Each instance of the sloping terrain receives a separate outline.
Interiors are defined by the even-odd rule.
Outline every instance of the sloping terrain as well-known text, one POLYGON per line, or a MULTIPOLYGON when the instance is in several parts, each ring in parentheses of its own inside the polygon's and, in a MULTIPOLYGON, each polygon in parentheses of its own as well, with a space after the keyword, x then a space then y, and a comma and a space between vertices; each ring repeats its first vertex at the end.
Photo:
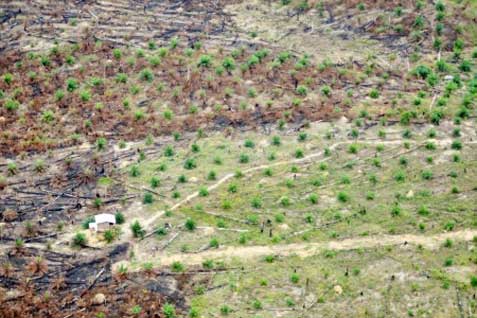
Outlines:
POLYGON ((144 1, 31 1, 0 2, 0 317, 162 317, 473 317, 477 315, 477 125, 477 4, 474 0, 419 1, 292 0, 144 1), (88 229, 96 214, 113 213, 116 223, 98 232, 88 229))

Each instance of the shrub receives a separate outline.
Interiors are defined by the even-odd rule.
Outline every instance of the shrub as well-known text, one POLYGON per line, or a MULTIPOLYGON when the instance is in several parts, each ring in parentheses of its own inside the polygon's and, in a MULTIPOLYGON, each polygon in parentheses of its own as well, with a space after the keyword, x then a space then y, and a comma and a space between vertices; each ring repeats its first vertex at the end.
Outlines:
POLYGON ((272 139, 271 144, 275 146, 279 146, 281 144, 281 140, 279 136, 273 136, 272 139))
POLYGON ((261 198, 259 197, 253 197, 251 201, 251 205, 253 208, 257 208, 257 209, 262 207, 263 203, 261 198))
POLYGON ((222 315, 227 315, 233 310, 227 305, 223 305, 222 307, 221 305, 220 311, 222 315))
POLYGON ((209 243, 209 247, 214 248, 218 248, 219 246, 219 242, 217 238, 212 238, 209 243))
POLYGON ((451 145, 451 148, 454 150, 461 150, 462 148, 462 142, 459 140, 454 140, 451 145))
POLYGON ((166 318, 174 318, 176 317, 176 313, 175 306, 172 304, 167 303, 163 305, 162 311, 165 317, 166 318))
POLYGON ((197 167, 197 163, 196 163, 195 159, 191 158, 189 158, 185 160, 184 164, 184 168, 188 170, 189 170, 193 169, 197 167))
POLYGON ((337 196, 338 201, 341 201, 339 202, 345 203, 349 201, 349 196, 346 192, 340 191, 337 196))
POLYGON ((262 304, 259 300, 254 300, 253 303, 254 310, 255 309, 257 310, 262 309, 262 304))
POLYGON ((81 100, 81 101, 86 102, 88 102, 91 98, 91 93, 87 90, 82 90, 79 95, 81 100))
POLYGON ((236 66, 235 63, 234 59, 230 57, 227 57, 223 60, 222 65, 227 72, 229 72, 229 73, 234 70, 236 66))
POLYGON ((422 216, 427 216, 431 213, 430 212, 427 206, 421 205, 423 206, 420 206, 418 210, 418 214, 422 216))
POLYGON ((477 276, 471 276, 470 280, 470 284, 473 288, 477 288, 477 276))
POLYGON ((184 266, 181 262, 177 261, 176 261, 174 262, 173 262, 171 266, 171 270, 174 272, 180 272, 184 271, 185 267, 184 266))
POLYGON ((237 184, 233 183, 232 183, 230 184, 229 184, 228 188, 228 192, 231 193, 236 193, 237 191, 237 184))
POLYGON ((352 154, 356 154, 358 151, 358 146, 355 144, 351 144, 350 146, 349 144, 348 151, 348 152, 352 154))
POLYGON ((253 148, 255 147, 255 143, 251 140, 247 139, 246 141, 245 139, 244 146, 248 148, 253 148))
POLYGON ((302 158, 304 157, 304 153, 302 149, 296 149, 295 152, 295 158, 300 159, 298 158, 302 158))
POLYGON ((207 179, 210 180, 216 180, 216 172, 212 170, 212 171, 209 172, 207 176, 207 179))
POLYGON ((115 81, 118 83, 127 83, 128 77, 125 73, 118 73, 115 78, 115 81))
POLYGON ((321 87, 321 92, 324 96, 329 97, 331 96, 331 87, 327 85, 325 85, 321 87))
POLYGON ((285 207, 288 207, 291 203, 289 198, 285 196, 284 196, 280 198, 280 204, 285 207))
POLYGON ((369 94, 369 97, 375 99, 377 99, 380 95, 379 91, 376 89, 372 89, 369 94))
POLYGON ((113 56, 114 58, 119 60, 119 58, 120 60, 122 56, 122 52, 119 48, 115 48, 114 50, 113 48, 112 54, 113 52, 113 56))
POLYGON ((123 224, 125 222, 125 218, 123 214, 122 213, 118 211, 119 212, 116 212, 115 216, 116 224, 123 224))
POLYGON ((133 237, 138 238, 143 238, 145 234, 145 231, 140 224, 138 220, 135 220, 133 224, 131 224, 130 228, 133 235, 133 237))
POLYGON ((428 67, 424 65, 420 65, 416 67, 414 71, 416 75, 425 80, 432 72, 432 70, 428 67))
POLYGON ((313 193, 308 196, 308 200, 311 202, 309 203, 316 204, 318 203, 318 195, 314 193, 313 193))
POLYGON ((239 158, 239 162, 242 163, 248 163, 249 161, 249 156, 246 154, 241 154, 239 158))
POLYGON ((203 67, 207 68, 211 66, 212 64, 212 59, 210 55, 204 55, 206 54, 202 55, 201 55, 199 59, 198 64, 199 67, 203 67))
POLYGON ((185 226, 187 230, 192 231, 196 229, 196 224, 194 220, 190 218, 188 218, 185 223, 185 226))
POLYGON ((295 284, 297 284, 298 283, 300 278, 298 274, 296 273, 292 273, 292 275, 290 277, 290 281, 295 284))
POLYGON ((425 170, 421 172, 421 175, 424 180, 429 180, 433 178, 433 174, 432 171, 426 170, 425 170))
POLYGON ((307 87, 302 85, 299 85, 296 89, 296 93, 301 96, 306 96, 308 91, 307 87))
POLYGON ((72 92, 78 88, 79 86, 78 82, 75 79, 71 78, 69 80, 68 78, 66 82, 67 90, 68 92, 72 92))
POLYGON ((468 60, 463 60, 459 66, 459 69, 463 72, 470 72, 472 67, 472 65, 470 61, 468 60))
POLYGON ((204 197, 208 196, 209 192, 207 188, 205 187, 200 187, 199 192, 198 190, 199 196, 204 197))
POLYGON ((154 77, 153 73, 150 69, 146 68, 140 72, 140 79, 144 81, 151 82, 153 81, 154 77))
POLYGON ((106 242, 109 243, 113 242, 116 236, 113 230, 108 229, 103 233, 103 237, 106 242))
POLYGON ((133 165, 130 170, 130 176, 133 177, 138 177, 140 175, 140 171, 139 166, 135 165, 133 165))
POLYGON ((148 192, 146 192, 143 197, 143 203, 146 204, 152 204, 154 200, 152 193, 148 192))
POLYGON ((83 221, 81 225, 83 229, 89 229, 89 224, 95 222, 94 216, 89 216, 84 220, 83 221))
POLYGON ((314 219, 314 218, 313 214, 309 213, 308 213, 306 214, 305 215, 305 222, 310 224, 313 223, 314 219))
POLYGON ((167 157, 171 157, 174 156, 175 152, 174 153, 174 148, 170 145, 166 146, 166 147, 164 151, 164 155, 167 157))
POLYGON ((7 99, 4 104, 4 107, 9 111, 16 111, 19 107, 19 102, 13 99, 7 99))
POLYGON ((86 246, 87 242, 87 238, 85 234, 81 232, 79 232, 75 234, 73 238, 72 243, 74 247, 82 247, 86 246))
POLYGON ((397 216, 401 215, 401 211, 402 211, 401 207, 397 204, 394 204, 391 209, 391 214, 393 217, 397 217, 397 216))
POLYGON ((96 140, 96 148, 100 151, 104 150, 105 149, 107 144, 107 140, 105 138, 101 137, 96 140))
POLYGON ((445 246, 443 247, 450 248, 453 246, 453 241, 451 239, 447 238, 444 243, 443 245, 445 246))

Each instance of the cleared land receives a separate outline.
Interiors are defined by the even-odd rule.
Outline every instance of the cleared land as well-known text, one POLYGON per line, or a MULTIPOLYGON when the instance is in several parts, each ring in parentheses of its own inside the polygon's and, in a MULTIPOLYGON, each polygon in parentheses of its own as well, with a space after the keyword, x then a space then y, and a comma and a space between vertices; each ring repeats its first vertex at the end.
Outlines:
POLYGON ((145 317, 417 317, 468 318, 477 316, 477 5, 475 1, 233 0, 207 1, 34 1, 0 3, 0 318, 145 317), (113 213, 116 223, 100 233, 88 229, 96 214, 113 213))

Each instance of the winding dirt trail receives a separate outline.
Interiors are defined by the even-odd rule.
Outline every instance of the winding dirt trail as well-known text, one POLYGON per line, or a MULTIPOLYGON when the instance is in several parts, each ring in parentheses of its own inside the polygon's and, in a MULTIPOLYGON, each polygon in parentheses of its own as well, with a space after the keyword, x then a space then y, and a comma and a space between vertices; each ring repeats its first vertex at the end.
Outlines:
MULTIPOLYGON (((328 250, 351 250, 361 248, 366 249, 394 245, 421 245, 426 248, 431 249, 438 249, 448 239, 459 241, 470 241, 477 237, 477 230, 467 230, 431 235, 414 235, 410 234, 396 235, 380 235, 354 238, 324 242, 284 244, 280 245, 256 246, 252 246, 240 247, 232 246, 195 253, 189 253, 169 254, 162 252, 152 255, 138 255, 142 262, 148 261, 157 262, 162 266, 167 266, 177 261, 181 262, 186 265, 200 265, 204 260, 214 259, 229 260, 233 258, 247 259, 263 257, 267 255, 276 255, 283 256, 296 255, 300 257, 307 257, 315 255, 321 251, 328 250)), ((122 264, 127 266, 130 265, 128 261, 122 261, 114 264, 114 269, 122 264)))

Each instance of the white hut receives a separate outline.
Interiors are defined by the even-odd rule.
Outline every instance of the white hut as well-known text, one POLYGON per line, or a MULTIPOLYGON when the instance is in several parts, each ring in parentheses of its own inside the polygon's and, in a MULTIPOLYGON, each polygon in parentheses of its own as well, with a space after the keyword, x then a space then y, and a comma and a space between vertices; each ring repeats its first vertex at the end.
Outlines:
POLYGON ((90 223, 89 224, 89 229, 102 232, 108 229, 114 225, 116 224, 116 222, 115 215, 107 213, 104 213, 100 214, 94 216, 95 221, 90 223))

